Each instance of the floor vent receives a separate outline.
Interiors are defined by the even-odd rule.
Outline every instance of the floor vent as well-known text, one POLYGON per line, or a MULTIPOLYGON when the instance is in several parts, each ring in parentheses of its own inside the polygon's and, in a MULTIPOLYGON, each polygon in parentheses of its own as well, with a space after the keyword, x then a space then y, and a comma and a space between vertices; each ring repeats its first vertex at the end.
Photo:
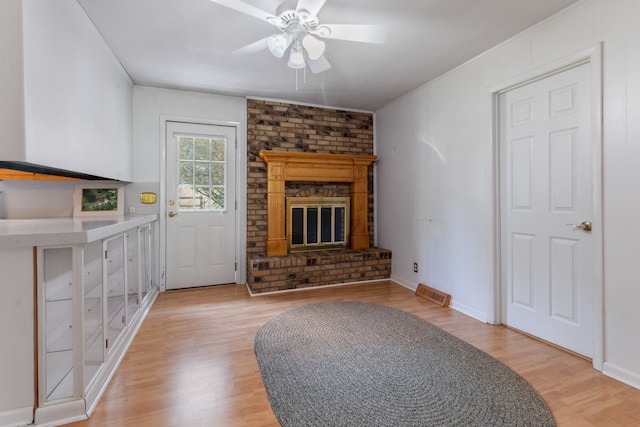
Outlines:
POLYGON ((443 292, 420 283, 417 288, 415 292, 416 295, 426 299, 443 307, 448 307, 450 300, 450 295, 443 292))

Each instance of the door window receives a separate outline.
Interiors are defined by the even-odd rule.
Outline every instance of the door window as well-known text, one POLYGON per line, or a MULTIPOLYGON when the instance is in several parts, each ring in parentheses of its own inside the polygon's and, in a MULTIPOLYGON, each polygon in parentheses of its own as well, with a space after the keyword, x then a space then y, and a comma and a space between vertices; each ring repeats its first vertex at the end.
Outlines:
POLYGON ((178 190, 178 207, 180 211, 227 210, 226 202, 227 140, 223 137, 214 137, 192 136, 178 136, 178 173, 179 177, 178 190))

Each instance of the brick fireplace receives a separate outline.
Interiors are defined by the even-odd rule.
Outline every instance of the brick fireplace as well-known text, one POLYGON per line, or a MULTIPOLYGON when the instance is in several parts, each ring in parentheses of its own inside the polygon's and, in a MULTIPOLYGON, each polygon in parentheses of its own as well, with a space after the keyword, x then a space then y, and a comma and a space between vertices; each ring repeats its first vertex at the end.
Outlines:
POLYGON ((388 250, 370 247, 373 237, 373 174, 371 165, 375 158, 373 154, 373 119, 372 114, 290 104, 272 101, 248 99, 248 129, 248 145, 247 282, 254 293, 340 283, 364 281, 389 278, 391 273, 391 254, 388 250), (306 252, 288 253, 284 222, 284 207, 286 198, 297 196, 317 196, 351 197, 351 230, 348 248, 306 252))

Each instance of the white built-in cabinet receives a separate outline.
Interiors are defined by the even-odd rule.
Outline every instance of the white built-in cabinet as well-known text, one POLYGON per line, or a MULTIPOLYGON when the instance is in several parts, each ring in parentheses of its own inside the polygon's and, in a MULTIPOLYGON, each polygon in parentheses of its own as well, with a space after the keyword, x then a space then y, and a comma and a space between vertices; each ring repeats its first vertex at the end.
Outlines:
POLYGON ((38 246, 37 251, 37 277, 38 357, 37 370, 38 394, 34 422, 38 424, 54 425, 85 418, 92 410, 107 384, 109 378, 135 334, 157 290, 154 277, 153 222, 142 224, 110 236, 82 244, 59 246, 38 246))
POLYGON ((0 50, 2 57, 0 68, 0 125, 3 137, 0 147, 0 162, 11 162, 6 166, 47 168, 123 181, 133 181, 133 116, 132 111, 133 83, 102 37, 77 1, 25 0, 1 0, 0 5, 0 50))

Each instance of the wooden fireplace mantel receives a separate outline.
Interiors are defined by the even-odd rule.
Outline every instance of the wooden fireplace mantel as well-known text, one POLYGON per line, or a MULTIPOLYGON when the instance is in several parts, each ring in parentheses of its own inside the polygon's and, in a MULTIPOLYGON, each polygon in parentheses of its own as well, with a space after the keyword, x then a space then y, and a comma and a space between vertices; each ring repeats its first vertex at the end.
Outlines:
POLYGON ((350 249, 366 249, 370 246, 367 226, 368 222, 368 166, 376 160, 377 156, 299 152, 294 152, 263 150, 258 155, 267 163, 267 213, 268 219, 267 256, 283 256, 287 254, 287 241, 285 233, 285 181, 306 182, 350 182, 351 211, 350 234, 350 249))

